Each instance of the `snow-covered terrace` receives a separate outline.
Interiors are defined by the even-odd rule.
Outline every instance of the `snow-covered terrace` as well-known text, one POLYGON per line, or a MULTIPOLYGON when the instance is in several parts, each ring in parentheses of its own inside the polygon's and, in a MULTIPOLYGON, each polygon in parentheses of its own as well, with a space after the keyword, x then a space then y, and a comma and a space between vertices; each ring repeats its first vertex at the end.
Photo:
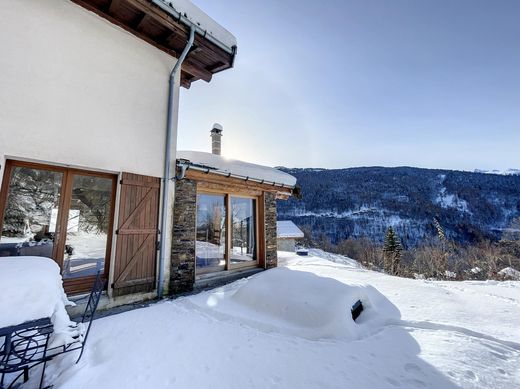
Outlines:
POLYGON ((508 388, 520 387, 520 314, 520 282, 454 282, 405 279, 365 270, 354 260, 312 249, 308 258, 279 251, 280 267, 217 289, 94 321, 84 358, 79 365, 53 362, 49 372, 57 388, 213 388, 217 389, 270 388, 508 388), (347 320, 348 307, 355 298, 362 298, 367 308, 355 323, 347 320), (259 301, 258 293, 270 294, 270 298, 259 301))

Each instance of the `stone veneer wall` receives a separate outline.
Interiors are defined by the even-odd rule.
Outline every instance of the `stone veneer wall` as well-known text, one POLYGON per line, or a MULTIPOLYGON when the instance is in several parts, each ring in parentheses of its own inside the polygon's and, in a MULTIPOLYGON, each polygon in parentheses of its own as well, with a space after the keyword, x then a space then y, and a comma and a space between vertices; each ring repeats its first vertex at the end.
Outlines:
POLYGON ((265 197, 265 237, 266 241, 265 252, 266 252, 265 267, 267 269, 272 268, 277 266, 277 228, 276 224, 277 218, 276 201, 276 197, 274 193, 265 192, 264 199, 265 197))
MULTIPOLYGON (((171 262, 170 283, 169 294, 177 294, 192 291, 195 281, 195 270, 196 260, 195 255, 196 233, 196 209, 197 187, 196 181, 184 179, 176 182, 174 210, 173 217, 173 228, 171 262)), ((265 264, 266 269, 272 268, 277 266, 277 234, 276 221, 277 217, 276 204, 276 196, 271 193, 265 192, 264 198, 265 214, 265 237, 266 241, 265 252, 266 253, 265 264)))
POLYGON ((192 291, 195 280, 195 271, 196 215, 197 184, 194 180, 184 179, 176 182, 174 210, 173 217, 173 230, 171 260, 170 285, 170 294, 175 294, 192 291))

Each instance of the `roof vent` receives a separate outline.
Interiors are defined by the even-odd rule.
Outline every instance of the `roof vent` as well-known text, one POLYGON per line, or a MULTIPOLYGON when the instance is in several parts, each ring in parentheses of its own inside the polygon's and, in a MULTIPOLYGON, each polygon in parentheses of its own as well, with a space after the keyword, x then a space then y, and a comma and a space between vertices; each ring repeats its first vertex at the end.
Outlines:
POLYGON ((214 123, 212 129, 210 132, 212 140, 212 153, 216 155, 221 155, 221 140, 223 128, 220 124, 216 123, 214 123))

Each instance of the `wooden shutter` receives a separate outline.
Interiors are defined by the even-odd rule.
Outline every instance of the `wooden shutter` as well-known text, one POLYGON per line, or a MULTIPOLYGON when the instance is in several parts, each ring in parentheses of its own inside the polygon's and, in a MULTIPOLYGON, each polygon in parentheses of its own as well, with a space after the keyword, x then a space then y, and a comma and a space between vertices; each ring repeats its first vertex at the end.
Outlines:
POLYGON ((160 178, 158 178, 128 173, 123 173, 122 175, 117 234, 116 255, 115 259, 113 291, 115 296, 133 293, 154 291, 156 281, 156 268, 157 246, 160 185, 160 178))

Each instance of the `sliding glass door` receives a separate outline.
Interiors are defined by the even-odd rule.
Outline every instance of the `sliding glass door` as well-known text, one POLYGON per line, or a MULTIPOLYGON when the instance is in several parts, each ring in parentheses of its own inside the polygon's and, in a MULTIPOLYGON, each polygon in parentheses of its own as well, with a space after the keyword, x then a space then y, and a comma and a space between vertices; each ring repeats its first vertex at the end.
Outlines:
POLYGON ((258 263, 257 230, 257 198, 235 196, 228 194, 206 193, 199 193, 197 197, 196 232, 196 274, 203 274, 249 266, 254 266, 258 263))
POLYGON ((225 270, 226 266, 226 199, 224 195, 202 194, 197 195, 197 218, 196 241, 196 268, 199 273, 207 273, 221 270, 225 270))
POLYGON ((66 289, 75 292, 88 291, 98 270, 108 275, 108 260, 110 253, 116 180, 114 175, 90 172, 73 169, 13 161, 8 161, 2 185, 2 195, 0 199, 0 256, 42 256, 54 259, 61 267, 66 289))
POLYGON ((256 261, 256 203, 255 199, 249 198, 235 197, 231 196, 230 202, 231 208, 231 242, 232 240, 230 265, 248 265, 256 261))

